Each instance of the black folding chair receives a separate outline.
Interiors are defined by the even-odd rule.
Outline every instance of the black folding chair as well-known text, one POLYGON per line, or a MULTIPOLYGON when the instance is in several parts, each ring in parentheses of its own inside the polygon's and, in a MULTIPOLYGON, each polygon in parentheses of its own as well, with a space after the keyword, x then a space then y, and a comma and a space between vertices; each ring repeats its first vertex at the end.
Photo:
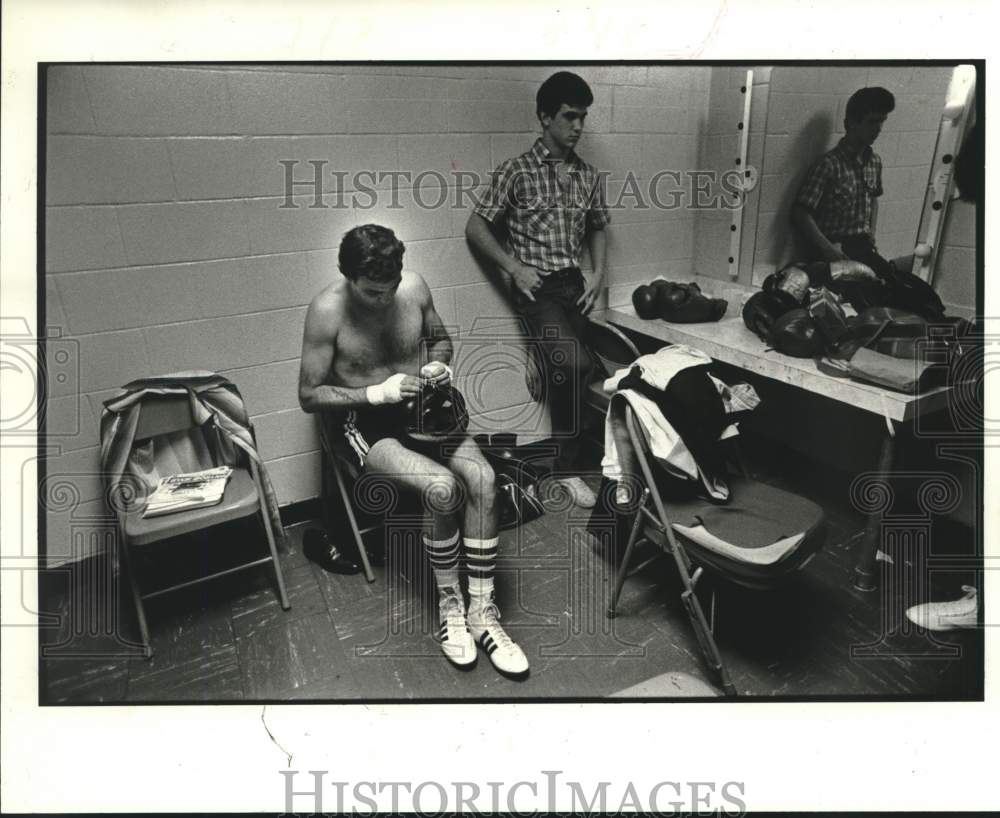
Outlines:
POLYGON ((375 577, 364 541, 364 535, 379 528, 381 524, 373 521, 363 526, 359 524, 359 520, 352 501, 352 492, 348 490, 348 479, 353 484, 357 477, 357 473, 344 462, 345 456, 334 446, 328 427, 328 419, 319 413, 317 420, 321 442, 321 500, 323 505, 324 521, 328 535, 332 535, 334 528, 332 500, 334 487, 344 510, 350 531, 358 552, 365 577, 369 583, 374 582, 375 577))

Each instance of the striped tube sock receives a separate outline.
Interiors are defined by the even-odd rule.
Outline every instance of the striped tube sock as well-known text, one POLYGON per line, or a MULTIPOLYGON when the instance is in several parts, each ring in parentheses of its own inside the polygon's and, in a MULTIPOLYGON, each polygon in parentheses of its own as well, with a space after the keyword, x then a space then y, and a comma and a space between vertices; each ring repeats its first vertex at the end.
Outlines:
POLYGON ((464 541, 466 559, 468 570, 468 585, 470 597, 470 604, 475 604, 476 599, 487 601, 493 592, 494 586, 494 570, 498 552, 498 536, 490 539, 477 539, 466 537, 464 541))
POLYGON ((459 560, 459 533, 457 529, 453 535, 445 540, 439 541, 433 540, 424 535, 422 538, 434 573, 436 585, 439 590, 449 587, 457 590, 459 586, 458 564, 459 560))

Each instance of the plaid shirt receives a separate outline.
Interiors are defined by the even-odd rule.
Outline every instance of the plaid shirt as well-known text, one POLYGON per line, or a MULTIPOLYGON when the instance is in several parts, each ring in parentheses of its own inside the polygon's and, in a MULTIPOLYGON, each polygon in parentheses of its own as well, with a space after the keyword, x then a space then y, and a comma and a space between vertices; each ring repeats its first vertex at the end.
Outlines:
POLYGON ((858 155, 853 155, 846 149, 845 140, 841 139, 837 146, 827 153, 813 166, 799 192, 796 202, 811 212, 820 231, 830 240, 835 242, 853 236, 866 235, 874 237, 873 220, 876 204, 875 199, 883 194, 882 179, 882 160, 868 146, 858 155))
POLYGON ((539 137, 530 150, 515 158, 504 161, 494 173, 491 187, 485 198, 475 208, 476 213, 492 223, 504 215, 509 236, 508 248, 521 263, 535 267, 544 274, 570 267, 579 267, 586 230, 600 230, 610 222, 602 176, 572 151, 566 159, 567 169, 565 180, 561 182, 557 175, 557 161, 549 159, 550 153, 539 137))

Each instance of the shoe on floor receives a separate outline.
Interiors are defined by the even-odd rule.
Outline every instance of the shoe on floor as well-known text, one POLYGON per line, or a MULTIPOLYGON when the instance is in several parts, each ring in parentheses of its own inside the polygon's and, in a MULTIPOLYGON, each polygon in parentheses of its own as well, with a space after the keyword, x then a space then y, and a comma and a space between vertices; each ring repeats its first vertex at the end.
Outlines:
POLYGON ((581 508, 593 508, 596 504, 596 495, 579 476, 560 478, 554 478, 547 491, 543 492, 544 496, 554 502, 558 502, 565 496, 575 505, 581 508))
POLYGON ((449 587, 441 590, 439 605, 440 627, 437 639, 445 656, 455 665, 463 669, 469 669, 476 663, 477 649, 466 619, 465 608, 460 592, 453 588, 449 587))
POLYGON ((965 596, 955 601, 926 603, 909 608, 906 612, 906 617, 922 628, 934 631, 943 631, 960 628, 976 627, 978 612, 978 599, 977 590, 970 586, 962 586, 965 596))
POLYGON ((499 624, 500 613, 491 595, 483 604, 476 606, 474 599, 469 611, 469 628, 476 641, 486 652, 495 668, 503 675, 516 680, 524 679, 529 673, 528 661, 524 653, 499 624))
POLYGON ((328 572, 347 575, 360 573, 362 568, 342 552, 330 541, 326 532, 319 529, 309 529, 304 532, 303 539, 303 552, 308 559, 318 564, 328 572))

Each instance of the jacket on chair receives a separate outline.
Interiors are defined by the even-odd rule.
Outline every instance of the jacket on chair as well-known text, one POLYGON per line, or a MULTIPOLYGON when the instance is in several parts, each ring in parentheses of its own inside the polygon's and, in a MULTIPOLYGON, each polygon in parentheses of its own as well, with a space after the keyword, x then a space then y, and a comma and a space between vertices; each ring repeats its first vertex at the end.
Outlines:
POLYGON ((242 454, 255 462, 258 468, 266 509, 276 538, 284 543, 285 535, 281 522, 277 498, 253 439, 249 418, 237 387, 224 376, 205 371, 188 371, 135 380, 123 386, 121 392, 105 402, 101 417, 101 461, 104 478, 108 487, 116 487, 127 471, 151 488, 147 465, 152 461, 151 453, 132 452, 142 402, 146 397, 188 394, 193 417, 200 426, 210 421, 218 433, 212 456, 218 464, 238 465, 242 454))

